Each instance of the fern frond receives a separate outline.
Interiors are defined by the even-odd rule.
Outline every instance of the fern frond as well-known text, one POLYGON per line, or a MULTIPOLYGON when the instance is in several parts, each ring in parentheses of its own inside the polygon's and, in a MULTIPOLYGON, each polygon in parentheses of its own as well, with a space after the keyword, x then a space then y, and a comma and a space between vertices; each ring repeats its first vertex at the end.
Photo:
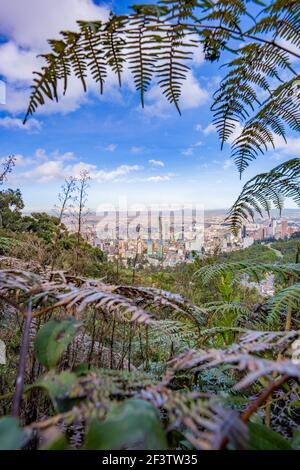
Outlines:
POLYGON ((71 74, 71 64, 69 59, 68 46, 66 42, 62 40, 49 40, 48 43, 49 43, 54 54, 56 58, 56 69, 57 79, 63 81, 63 96, 66 93, 68 84, 68 79, 71 74))
POLYGON ((201 278, 202 284, 207 284, 213 280, 224 275, 228 272, 235 274, 247 274, 258 279, 263 275, 273 272, 285 278, 292 276, 300 277, 300 266, 297 264, 278 264, 260 263, 254 260, 252 261, 244 261, 216 264, 205 266, 199 269, 194 275, 201 278))
MULTIPOLYGON (((178 294, 173 294, 167 291, 151 288, 146 288, 135 286, 110 286, 98 281, 79 280, 79 286, 75 286, 72 282, 68 282, 64 275, 59 283, 46 280, 27 272, 10 270, 0 270, 1 293, 6 295, 10 290, 15 291, 22 290, 28 295, 34 293, 32 298, 34 309, 33 318, 40 317, 56 309, 64 309, 69 313, 75 310, 81 317, 90 306, 108 316, 114 316, 117 321, 124 322, 151 323, 153 316, 158 315, 164 308, 180 316, 191 319, 197 327, 205 323, 207 312, 203 309, 192 304, 178 294), (49 306, 38 307, 42 300, 49 306)), ((77 277, 72 280, 78 282, 77 277)))
POLYGON ((300 300, 300 283, 296 283, 282 290, 269 300, 268 305, 269 310, 268 319, 269 322, 275 322, 282 314, 286 314, 288 307, 297 312, 299 310, 300 300))
MULTIPOLYGON (((235 129, 236 122, 243 122, 249 116, 249 112, 255 110, 254 104, 261 106, 261 102, 258 98, 258 91, 260 87, 263 92, 272 97, 271 84, 268 79, 276 79, 282 83, 281 76, 282 72, 287 69, 292 73, 297 74, 292 69, 288 54, 273 47, 271 45, 267 46, 254 43, 250 43, 242 47, 238 52, 238 58, 234 59, 227 66, 231 69, 222 81, 219 90, 215 93, 212 108, 214 115, 214 122, 217 128, 222 145, 227 141, 235 129)), ((274 122, 272 128, 279 129, 284 136, 284 131, 276 119, 277 127, 274 122)), ((258 143, 258 149, 262 145, 264 141, 259 134, 258 143)), ((271 111, 271 115, 276 117, 276 113, 271 111)), ((270 106, 268 100, 266 106, 270 106)))
POLYGON ((173 368, 173 373, 184 370, 191 370, 194 372, 205 370, 209 368, 214 368, 222 364, 226 364, 230 366, 246 373, 244 377, 239 382, 235 384, 234 389, 239 390, 249 386, 261 377, 272 379, 274 374, 283 375, 296 379, 300 378, 300 366, 292 360, 282 360, 274 361, 261 358, 248 353, 240 352, 236 352, 229 348, 224 350, 212 349, 206 352, 200 352, 193 350, 184 353, 177 358, 171 361, 173 368))
POLYGON ((31 87, 32 91, 29 102, 26 114, 23 121, 24 125, 27 120, 29 116, 34 114, 38 107, 45 104, 45 97, 51 100, 57 100, 57 78, 61 76, 61 71, 58 72, 56 57, 50 53, 43 57, 45 57, 49 65, 43 66, 41 72, 34 72, 36 77, 33 81, 34 83, 31 87))
POLYGON ((256 158, 259 152, 262 154, 271 147, 274 147, 274 134, 282 137, 286 142, 286 125, 291 129, 300 132, 300 113, 299 109, 300 103, 300 95, 298 91, 299 81, 299 75, 289 81, 279 86, 259 110, 245 125, 239 137, 232 143, 232 157, 235 161, 240 173, 240 174, 246 169, 250 162, 256 158))
POLYGON ((264 11, 267 16, 256 23, 249 32, 253 34, 260 33, 271 34, 273 40, 281 38, 297 46, 300 46, 300 39, 299 35, 300 25, 300 8, 298 0, 290 0, 288 1, 276 0, 266 7, 264 11))
POLYGON ((28 293, 33 288, 41 288, 41 281, 39 277, 33 273, 22 271, 16 270, 6 269, 4 270, 0 270, 0 287, 1 291, 5 292, 7 290, 14 290, 18 289, 28 293))
POLYGON ((118 286, 114 288, 114 292, 133 298, 139 303, 151 310, 154 308, 159 308, 160 310, 167 309, 171 309, 173 316, 176 312, 181 316, 192 319, 197 325, 201 325, 205 324, 207 317, 207 311, 203 308, 201 308, 192 304, 179 294, 175 294, 161 289, 140 287, 141 286, 118 286))
POLYGON ((213 106, 214 120, 222 145, 231 137, 239 123, 244 129, 232 146, 232 154, 241 174, 252 160, 275 145, 274 134, 286 139, 287 128, 300 131, 299 95, 298 90, 299 77, 291 66, 291 56, 300 58, 298 53, 281 44, 287 42, 293 46, 300 44, 299 23, 299 6, 296 0, 287 1, 273 0, 254 21, 254 26, 248 30, 243 30, 243 18, 249 14, 246 0, 180 0, 160 0, 157 5, 143 4, 133 6, 134 13, 122 16, 111 15, 107 22, 79 22, 80 32, 61 32, 63 41, 51 41, 52 53, 44 56, 48 64, 37 74, 26 118, 44 103, 45 98, 57 99, 57 81, 64 80, 64 93, 67 86, 67 79, 71 72, 80 79, 86 91, 87 69, 91 71, 92 78, 99 84, 102 94, 108 66, 116 73, 120 84, 125 63, 132 70, 136 87, 140 94, 143 106, 145 92, 149 89, 152 79, 156 80, 166 98, 180 111, 180 100, 182 85, 187 76, 193 47, 203 44, 206 60, 218 60, 225 49, 236 55, 228 65, 229 70, 216 94, 213 106), (240 47, 240 42, 246 40, 245 46, 240 47))
POLYGON ((159 21, 157 14, 157 8, 154 9, 149 6, 133 6, 135 13, 131 17, 130 25, 133 31, 128 33, 126 44, 127 59, 129 64, 129 68, 133 74, 136 89, 140 92, 140 96, 142 107, 144 107, 144 96, 151 83, 155 68, 157 57, 156 52, 156 48, 161 39, 158 28, 156 28, 155 35, 147 26, 159 21))
POLYGON ((103 45, 105 52, 105 57, 108 65, 116 74, 118 78, 119 85, 121 86, 121 78, 123 70, 125 60, 124 53, 124 49, 126 42, 122 30, 124 26, 124 18, 113 15, 105 26, 104 31, 103 45))
POLYGON ((272 203, 281 213, 284 198, 290 198, 300 205, 300 186, 299 182, 300 170, 300 159, 295 158, 281 164, 274 168, 270 172, 260 174, 249 180, 244 186, 238 198, 230 210, 226 219, 229 223, 233 232, 237 233, 244 221, 251 219, 253 220, 256 212, 262 216, 264 210, 269 213, 272 203))
POLYGON ((86 86, 87 73, 86 52, 84 49, 84 45, 81 34, 69 31, 64 31, 61 33, 67 45, 68 49, 68 57, 73 70, 76 77, 81 80, 83 87, 84 91, 87 92, 87 84, 86 86))
POLYGON ((161 37, 158 57, 157 59, 156 72, 158 84, 162 90, 164 95, 171 104, 174 104, 180 115, 181 113, 179 103, 182 85, 190 68, 185 62, 186 62, 192 59, 192 52, 188 49, 195 47, 195 43, 181 37, 181 29, 179 28, 173 27, 166 35, 161 37))
POLYGON ((287 350, 290 349, 290 353, 289 356, 291 357, 294 351, 293 346, 300 336, 300 331, 287 331, 283 332, 265 331, 252 331, 248 330, 245 334, 241 336, 238 343, 234 348, 243 351, 251 353, 259 353, 270 350, 273 350, 277 352, 285 352, 285 356, 287 354, 287 350))
MULTIPOLYGON (((207 310, 209 314, 211 312, 225 317, 230 314, 233 314, 236 320, 249 317, 250 313, 249 307, 248 307, 242 303, 237 301, 233 302, 219 301, 210 302, 205 304, 204 306, 207 310)), ((299 273, 300 276, 300 270, 299 273)))
POLYGON ((79 21, 82 39, 82 49, 86 52, 87 66, 90 69, 92 77, 96 83, 99 83, 100 89, 100 94, 102 94, 106 77, 107 77, 107 61, 105 55, 105 51, 103 45, 103 26, 101 22, 89 22, 79 21))
POLYGON ((247 448, 247 427, 240 419, 237 411, 223 407, 218 396, 213 396, 208 398, 197 392, 187 392, 183 394, 179 391, 172 391, 164 386, 163 381, 161 384, 150 386, 140 394, 141 398, 148 400, 159 409, 164 408, 167 412, 169 421, 172 428, 181 430, 186 439, 195 449, 204 450, 216 450, 221 448, 225 437, 229 436, 229 441, 237 448, 247 448))
POLYGON ((178 352, 183 350, 184 348, 191 347, 195 346, 196 340, 198 336, 198 332, 193 324, 186 322, 177 321, 171 320, 163 320, 155 321, 155 320, 150 323, 151 335, 150 343, 153 344, 159 345, 163 344, 168 345, 173 345, 178 352))

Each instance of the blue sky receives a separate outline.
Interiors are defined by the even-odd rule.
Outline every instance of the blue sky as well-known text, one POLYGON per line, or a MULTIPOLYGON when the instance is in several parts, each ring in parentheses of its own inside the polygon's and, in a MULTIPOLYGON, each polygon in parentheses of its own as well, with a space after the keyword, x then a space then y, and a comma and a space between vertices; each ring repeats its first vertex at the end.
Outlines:
POLYGON ((115 203, 120 198, 127 197, 130 202, 155 203, 183 203, 196 202, 204 205, 206 209, 227 208, 236 198, 243 183, 258 172, 265 171, 285 160, 300 154, 300 137, 290 135, 287 145, 279 141, 277 149, 253 163, 240 182, 236 168, 230 160, 229 144, 221 153, 219 141, 211 122, 210 106, 212 94, 224 72, 219 68, 220 64, 205 63, 200 48, 196 53, 188 79, 184 85, 181 104, 182 116, 166 102, 154 84, 148 94, 144 111, 140 107, 138 94, 134 91, 130 74, 126 73, 124 79, 124 88, 119 90, 115 77, 111 77, 106 86, 104 96, 100 97, 97 88, 92 85, 88 94, 84 94, 78 81, 72 80, 68 95, 58 104, 48 104, 29 120, 25 127, 20 124, 27 104, 33 69, 39 69, 40 61, 36 56, 47 50, 46 38, 56 37, 61 29, 74 29, 76 19, 94 19, 107 17, 109 6, 119 13, 126 11, 127 1, 97 2, 90 0, 26 0, 26 9, 22 8, 23 0, 0 0, 1 21, 0 28, 0 76, 6 84, 6 104, 0 105, 0 160, 11 153, 17 155, 17 166, 8 183, 10 187, 21 187, 27 210, 50 210, 56 202, 60 186, 66 176, 79 173, 80 169, 87 168, 92 176, 89 194, 89 206, 93 209, 104 203, 115 203))

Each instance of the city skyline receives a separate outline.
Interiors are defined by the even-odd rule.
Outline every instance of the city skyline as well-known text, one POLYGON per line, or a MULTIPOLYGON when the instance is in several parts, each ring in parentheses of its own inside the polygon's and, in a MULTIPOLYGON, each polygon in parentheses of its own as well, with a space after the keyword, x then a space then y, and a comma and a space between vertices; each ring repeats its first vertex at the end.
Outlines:
MULTIPOLYGON (((252 221, 246 222, 236 234, 232 233, 229 226, 225 220, 224 215, 212 210, 212 214, 202 212, 201 216, 195 217, 195 212, 185 216, 181 211, 169 211, 152 213, 149 220, 149 212, 145 211, 135 215, 127 212, 107 213, 103 215, 89 214, 85 219, 83 230, 84 237, 91 245, 98 247, 106 253, 110 261, 118 260, 126 266, 132 259, 136 263, 140 262, 155 266, 172 267, 179 263, 192 262, 196 255, 200 257, 235 251, 248 248, 256 243, 269 243, 276 240, 286 240, 300 234, 300 211, 292 210, 289 216, 283 217, 259 217, 252 221), (127 230, 131 224, 131 230, 127 230)), ((64 223, 72 232, 72 216, 65 216, 64 223)), ((281 253, 276 255, 281 257, 281 253)))

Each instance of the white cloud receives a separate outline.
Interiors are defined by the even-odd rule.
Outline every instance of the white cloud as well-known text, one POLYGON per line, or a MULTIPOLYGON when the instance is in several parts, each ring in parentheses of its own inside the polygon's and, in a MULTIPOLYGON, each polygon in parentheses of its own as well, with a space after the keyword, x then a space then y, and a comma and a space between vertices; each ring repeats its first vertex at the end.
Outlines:
POLYGON ((170 180, 170 177, 167 175, 163 175, 165 176, 152 176, 148 178, 147 177, 147 181, 157 183, 157 182, 168 181, 170 180))
POLYGON ((116 181, 121 177, 125 176, 130 173, 138 171, 143 169, 143 167, 136 165, 121 165, 111 170, 106 170, 98 168, 96 165, 80 161, 75 163, 71 164, 69 162, 77 159, 73 152, 60 153, 59 151, 54 151, 49 154, 48 155, 44 149, 37 149, 32 158, 19 155, 17 157, 16 167, 30 167, 27 171, 19 173, 15 175, 23 178, 35 180, 41 183, 46 183, 63 179, 70 176, 78 177, 82 170, 86 170, 90 173, 91 179, 100 182, 116 181))
POLYGON ((284 155, 288 154, 292 157, 296 155, 300 155, 300 137, 296 138, 291 137, 287 138, 287 142, 285 144, 285 142, 280 136, 274 135, 274 142, 276 150, 277 150, 281 151, 284 155))
POLYGON ((96 170, 96 169, 95 165, 91 175, 92 179, 96 179, 99 182, 109 181, 113 181, 122 176, 124 176, 132 172, 138 171, 143 169, 144 168, 138 165, 121 165, 116 168, 116 169, 109 171, 100 170, 96 170))
POLYGON ((194 153, 194 149, 203 145, 202 141, 199 141, 194 144, 190 145, 189 147, 182 151, 182 155, 187 156, 192 156, 194 153))
POLYGON ((4 76, 6 80, 12 83, 16 82, 20 82, 24 83, 29 82, 33 79, 33 70, 37 70, 40 66, 42 61, 36 57, 37 51, 34 54, 33 50, 24 50, 19 47, 15 43, 11 42, 7 42, 0 46, 0 74, 4 76))
MULTIPOLYGON (((7 93, 6 104, 1 108, 13 114, 24 112, 27 108, 30 91, 29 87, 32 83, 33 70, 39 70, 43 60, 37 56, 50 50, 46 39, 53 38, 58 38, 60 30, 75 30, 79 27, 75 24, 78 19, 89 20, 104 20, 108 18, 109 10, 108 6, 95 4, 92 0, 52 0, 47 2, 39 0, 26 0, 26 5, 20 5, 20 0, 0 0, 1 21, 0 26, 0 35, 6 37, 7 42, 0 45, 0 72, 6 83, 7 93)), ((83 104, 88 102, 88 96, 84 94, 81 82, 74 77, 70 77, 68 89, 66 96, 60 96, 58 104, 49 100, 37 111, 42 114, 53 113, 68 113, 76 110, 83 104)), ((115 86, 117 81, 113 74, 109 71, 109 82, 107 98, 119 99, 120 95, 115 86)), ((97 85, 88 77, 89 92, 99 95, 97 85)))
POLYGON ((182 155, 187 156, 192 156, 194 151, 193 147, 191 147, 193 146, 189 147, 186 149, 182 151, 182 155))
POLYGON ((1 110, 5 110, 12 114, 19 113, 26 110, 28 103, 30 92, 29 88, 23 87, 25 86, 20 87, 16 87, 10 84, 6 84, 6 98, 5 103, 1 106, 1 110))
POLYGON ((112 170, 107 171, 98 169, 96 165, 80 162, 73 165, 64 165, 63 161, 55 160, 51 160, 43 163, 35 167, 33 170, 25 172, 20 176, 30 179, 37 179, 38 182, 42 183, 46 183, 57 180, 60 180, 70 176, 78 177, 83 170, 89 171, 92 180, 96 180, 98 182, 109 182, 117 181, 118 177, 124 176, 134 171, 138 171, 142 169, 142 167, 135 165, 122 165, 112 170))
POLYGON ((132 146, 130 150, 131 153, 136 154, 142 153, 144 149, 143 148, 143 147, 136 146, 132 146))
POLYGON ((290 51, 291 51, 292 54, 289 54, 289 59, 291 62, 295 62, 298 60, 293 53, 299 55, 299 49, 298 45, 294 44, 293 45, 290 41, 284 40, 279 40, 278 43, 280 46, 284 47, 290 51))
MULTIPOLYGON (((64 114, 75 111, 83 104, 89 103, 91 95, 84 93, 81 82, 75 77, 71 76, 69 79, 69 83, 67 92, 65 96, 63 96, 61 90, 59 93, 59 101, 57 102, 46 99, 45 105, 39 107, 37 113, 44 115, 44 114, 59 113, 64 114)), ((30 91, 29 87, 31 82, 28 83, 21 86, 8 83, 6 87, 7 94, 6 103, 2 108, 11 113, 16 114, 25 112, 27 109, 29 101, 30 91)), ((89 83, 90 91, 96 93, 96 86, 91 80, 89 83)))
POLYGON ((224 159, 223 165, 223 169, 225 169, 225 170, 230 168, 234 166, 234 161, 230 159, 226 159, 225 161, 224 159))
POLYGON ((203 45, 201 44, 194 50, 193 59, 193 66, 194 64, 197 68, 205 62, 205 55, 203 49, 203 45))
POLYGON ((22 174, 23 177, 31 179, 34 178, 38 179, 38 182, 45 183, 62 178, 64 176, 64 172, 63 163, 59 161, 49 161, 38 165, 35 169, 26 172, 22 174))
MULTIPOLYGON (((192 71, 190 71, 187 75, 182 85, 182 93, 179 101, 179 105, 182 110, 198 108, 206 103, 209 98, 208 92, 200 86, 192 71)), ((147 94, 147 103, 144 110, 151 116, 165 117, 169 117, 171 112, 172 114, 177 112, 174 106, 169 103, 163 94, 159 86, 153 86, 147 94)))
POLYGON ((7 129, 17 129, 24 130, 32 132, 40 130, 42 126, 41 122, 34 118, 29 121, 24 125, 21 119, 8 117, 3 117, 5 118, 0 118, 0 127, 3 127, 7 129))
POLYGON ((109 13, 108 7, 96 5, 92 0, 53 0, 49 1, 33 0, 26 0, 26 4, 17 0, 0 0, 1 18, 0 33, 5 36, 9 37, 12 41, 22 47, 26 47, 41 51, 45 48, 47 39, 58 36, 59 31, 64 30, 73 30, 77 27, 76 22, 78 19, 87 20, 103 20, 107 18, 109 13))
POLYGON ((208 135, 216 132, 216 128, 214 124, 210 123, 208 126, 204 127, 200 124, 199 123, 196 127, 196 130, 203 133, 204 135, 208 135))
POLYGON ((187 78, 184 82, 182 88, 182 93, 180 101, 180 105, 182 109, 190 109, 197 108, 207 102, 209 98, 209 94, 205 89, 200 86, 197 80, 191 71, 187 74, 187 78))
MULTIPOLYGON (((16 171, 17 173, 18 168, 29 167, 33 167, 27 171, 25 177, 30 177, 26 175, 32 173, 38 168, 42 165, 41 173, 47 171, 47 166, 43 164, 53 162, 57 162, 62 163, 66 161, 73 161, 77 159, 73 152, 67 152, 61 153, 57 150, 54 151, 48 154, 44 149, 40 148, 35 151, 33 155, 28 157, 18 154, 15 155, 16 171)), ((3 163, 5 161, 6 157, 0 157, 0 163, 3 163)), ((24 176, 23 172, 21 176, 24 176)))
POLYGON ((109 152, 114 152, 117 148, 117 144, 109 144, 106 148, 105 146, 105 150, 109 152))
POLYGON ((159 160, 158 160, 150 159, 152 160, 148 160, 148 162, 151 166, 158 167, 164 167, 165 165, 163 161, 159 160))
POLYGON ((77 159, 74 153, 69 151, 62 153, 61 153, 57 150, 53 151, 49 155, 44 149, 40 148, 36 150, 34 155, 37 162, 44 161, 57 160, 62 161, 75 160, 77 159))

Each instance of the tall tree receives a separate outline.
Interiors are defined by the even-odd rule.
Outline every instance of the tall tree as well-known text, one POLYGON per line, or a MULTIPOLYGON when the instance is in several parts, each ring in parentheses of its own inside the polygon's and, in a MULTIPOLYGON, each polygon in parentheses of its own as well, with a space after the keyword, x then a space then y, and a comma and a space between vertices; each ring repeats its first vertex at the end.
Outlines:
POLYGON ((15 165, 16 159, 16 157, 12 155, 7 157, 2 164, 2 170, 0 170, 0 186, 6 179, 8 174, 11 173, 12 170, 15 165))
POLYGON ((78 273, 79 269, 80 253, 80 249, 81 241, 83 238, 83 232, 86 216, 87 191, 89 186, 90 175, 87 170, 82 170, 77 180, 77 194, 75 198, 76 204, 77 204, 75 217, 76 217, 77 228, 76 229, 76 253, 75 272, 78 273))
POLYGON ((24 208, 24 204, 20 190, 6 189, 8 190, 0 191, 0 228, 16 231, 22 228, 22 209, 24 208))
POLYGON ((64 217, 66 212, 70 207, 74 194, 76 187, 76 178, 71 176, 71 177, 67 178, 61 188, 61 190, 58 196, 59 201, 59 205, 57 206, 58 212, 58 223, 56 231, 53 240, 54 251, 51 266, 51 270, 53 270, 59 254, 59 249, 58 245, 62 232, 62 227, 64 217))

